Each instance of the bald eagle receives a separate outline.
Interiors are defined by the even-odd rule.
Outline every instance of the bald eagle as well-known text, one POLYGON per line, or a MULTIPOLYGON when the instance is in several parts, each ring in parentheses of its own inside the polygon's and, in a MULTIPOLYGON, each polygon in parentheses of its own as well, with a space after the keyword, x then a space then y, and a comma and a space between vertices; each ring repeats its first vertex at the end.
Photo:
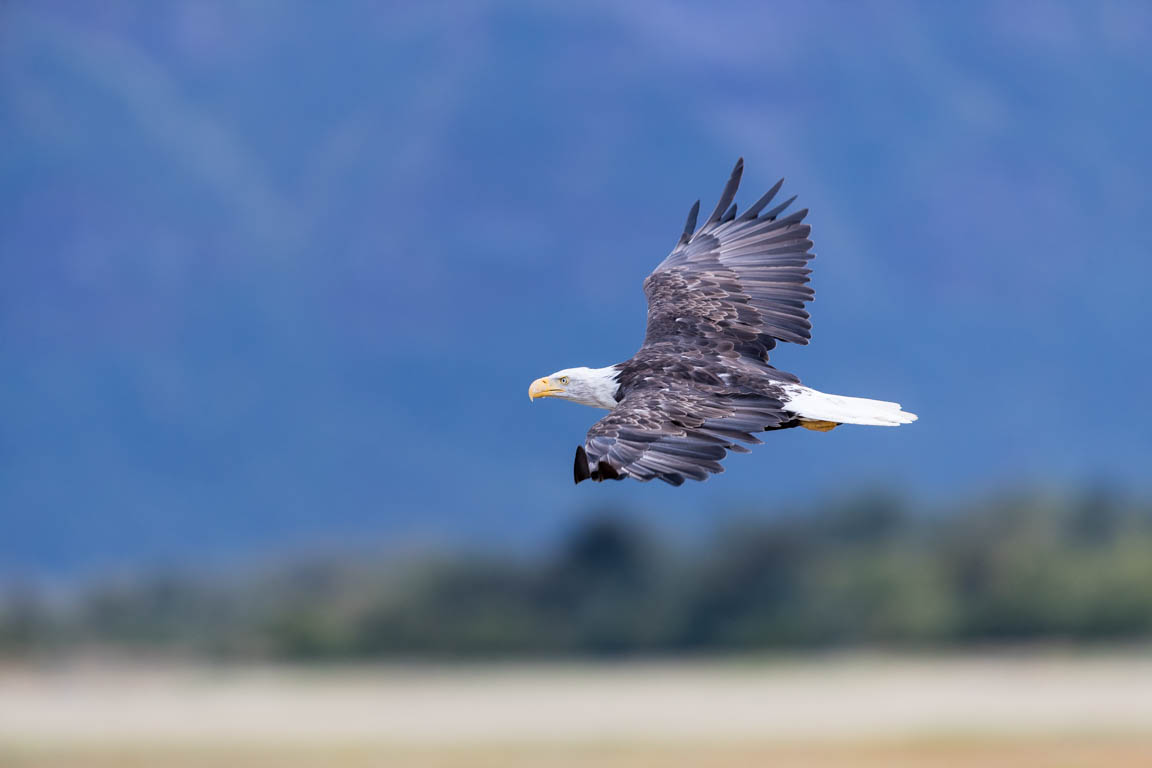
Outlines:
POLYGON ((643 282, 649 306, 644 344, 629 361, 602 368, 575 367, 533 381, 529 398, 555 397, 611 411, 593 426, 575 455, 574 481, 633 478, 644 482, 656 478, 679 487, 686 478, 701 481, 724 470, 720 463, 728 451, 749 452, 745 445, 761 443, 754 433, 798 427, 824 432, 843 424, 895 426, 916 421, 917 415, 902 410, 898 403, 828 394, 801 385, 798 377, 769 365, 769 353, 779 341, 807 345, 811 327, 805 306, 813 297, 806 265, 813 256, 806 208, 783 216, 795 197, 765 211, 783 185, 782 179, 740 216, 733 201, 744 169, 742 157, 736 164, 715 208, 698 230, 699 200, 691 207, 682 236, 668 256, 643 282))

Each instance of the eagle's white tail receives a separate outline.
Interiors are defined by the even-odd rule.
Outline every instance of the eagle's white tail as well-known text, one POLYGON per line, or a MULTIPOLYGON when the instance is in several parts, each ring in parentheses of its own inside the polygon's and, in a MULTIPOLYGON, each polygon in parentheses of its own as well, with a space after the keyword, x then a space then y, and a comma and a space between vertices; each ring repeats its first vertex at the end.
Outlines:
POLYGON ((787 409, 803 419, 813 421, 882 426, 896 426, 917 421, 917 415, 903 411, 898 403, 823 393, 803 386, 794 385, 785 387, 787 409))

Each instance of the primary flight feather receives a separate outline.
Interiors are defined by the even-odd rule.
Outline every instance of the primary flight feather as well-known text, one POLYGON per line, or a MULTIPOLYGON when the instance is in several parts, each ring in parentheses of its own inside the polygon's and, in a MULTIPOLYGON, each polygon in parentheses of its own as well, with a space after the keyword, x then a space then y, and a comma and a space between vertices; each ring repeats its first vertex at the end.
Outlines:
POLYGON ((648 302, 647 332, 641 349, 628 361, 603 368, 580 367, 562 370, 532 382, 529 398, 555 397, 610 410, 609 414, 592 426, 583 445, 576 449, 574 481, 632 478, 643 481, 658 479, 674 485, 724 471, 720 462, 729 451, 747 452, 745 445, 761 443, 755 433, 800 426, 825 432, 843 423, 894 427, 918 419, 896 403, 828 394, 801 385, 798 377, 770 366, 768 353, 779 341, 808 344, 811 326, 805 304, 812 299, 807 262, 813 257, 806 208, 784 216, 794 197, 766 210, 784 183, 782 179, 740 216, 733 201, 744 169, 739 159, 711 216, 697 229, 699 202, 692 206, 677 246, 643 283, 648 302))

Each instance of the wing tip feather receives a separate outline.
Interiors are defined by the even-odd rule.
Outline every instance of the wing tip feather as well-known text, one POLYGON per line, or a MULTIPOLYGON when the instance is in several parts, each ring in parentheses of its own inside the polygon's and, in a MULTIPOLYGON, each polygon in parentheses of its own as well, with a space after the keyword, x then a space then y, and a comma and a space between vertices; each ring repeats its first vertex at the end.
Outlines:
POLYGON ((784 184, 785 178, 781 177, 768 191, 740 217, 740 221, 748 221, 756 218, 766 205, 772 201, 784 184))
POLYGON ((700 200, 697 200, 691 207, 686 220, 683 232, 677 244, 682 245, 688 242, 691 238, 695 230, 700 207, 700 200))
POLYGON ((719 222, 721 218, 734 198, 739 186, 744 167, 744 160, 742 156, 737 160, 716 207, 705 223, 705 226, 719 222))
POLYGON ((577 485, 582 481, 590 478, 591 474, 586 452, 583 446, 577 446, 574 463, 574 481, 577 485))

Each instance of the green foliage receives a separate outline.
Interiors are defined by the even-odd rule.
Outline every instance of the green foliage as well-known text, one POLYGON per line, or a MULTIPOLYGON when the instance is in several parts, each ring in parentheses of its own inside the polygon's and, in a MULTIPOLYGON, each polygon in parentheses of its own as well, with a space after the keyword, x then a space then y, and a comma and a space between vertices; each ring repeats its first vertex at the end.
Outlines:
POLYGON ((85 588, 70 601, 51 603, 29 589, 8 589, 0 600, 0 650, 9 654, 96 647, 227 657, 309 660, 394 657, 459 658, 691 653, 846 647, 927 647, 967 643, 1135 641, 1152 638, 1152 507, 1094 492, 1072 500, 1020 496, 944 512, 910 510, 894 498, 870 496, 798 514, 747 519, 689 547, 674 547, 629 524, 625 516, 600 516, 587 521, 551 552, 536 558, 462 554, 385 563, 320 561, 225 577, 167 576, 85 588))

